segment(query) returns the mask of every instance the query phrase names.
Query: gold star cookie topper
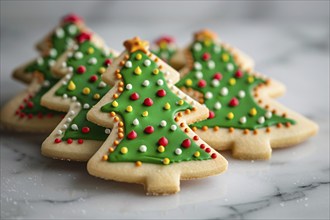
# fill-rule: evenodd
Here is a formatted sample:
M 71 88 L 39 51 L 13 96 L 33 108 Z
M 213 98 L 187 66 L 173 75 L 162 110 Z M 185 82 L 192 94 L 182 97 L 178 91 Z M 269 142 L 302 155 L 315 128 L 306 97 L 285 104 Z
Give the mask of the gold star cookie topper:
M 124 43 L 124 45 L 129 52 L 132 53 L 139 50 L 145 53 L 147 53 L 149 47 L 149 43 L 146 41 L 141 40 L 139 37 L 134 37 L 134 38 L 127 40 Z
M 194 38 L 195 36 L 195 40 L 202 41 L 212 41 L 216 39 L 217 39 L 217 34 L 207 29 L 204 29 L 200 31 L 195 33 Z

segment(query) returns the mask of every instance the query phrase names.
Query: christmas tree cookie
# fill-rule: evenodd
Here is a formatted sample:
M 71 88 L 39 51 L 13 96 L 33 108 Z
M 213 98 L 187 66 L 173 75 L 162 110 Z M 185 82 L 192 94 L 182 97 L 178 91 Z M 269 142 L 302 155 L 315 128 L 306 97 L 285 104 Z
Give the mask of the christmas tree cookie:
M 101 76 L 106 70 L 107 67 L 111 64 L 114 53 L 104 46 L 100 48 L 94 41 L 93 34 L 82 32 L 86 36 L 84 40 L 78 41 L 76 46 L 61 56 L 56 65 L 59 69 L 54 72 L 60 72 L 67 71 L 67 74 L 44 95 L 41 100 L 41 104 L 53 110 L 68 112 L 61 122 L 57 126 L 47 139 L 42 143 L 42 154 L 50 157 L 62 159 L 84 161 L 88 160 L 97 150 L 110 133 L 110 129 L 98 126 L 86 120 L 86 115 L 89 109 L 98 102 L 101 97 L 109 91 L 110 87 L 102 81 Z
M 53 75 L 52 68 L 59 56 L 65 52 L 69 48 L 73 46 L 76 41 L 80 41 L 85 38 L 84 31 L 88 31 L 80 18 L 75 15 L 69 15 L 64 17 L 59 26 L 53 30 L 50 34 L 48 34 L 43 43 L 38 44 L 47 46 L 43 46 L 43 50 L 40 57 L 22 66 L 15 70 L 13 76 L 18 79 L 29 84 L 28 88 L 8 102 L 1 111 L 1 121 L 3 126 L 15 130 L 35 132 L 50 132 L 61 120 L 64 114 L 50 110 L 40 105 L 41 97 L 54 85 L 58 82 L 59 78 Z M 97 41 L 100 42 L 99 38 Z
M 224 158 L 205 143 L 189 128 L 187 124 L 204 119 L 208 116 L 208 110 L 177 89 L 173 84 L 179 80 L 179 75 L 176 71 L 154 55 L 148 49 L 148 43 L 136 37 L 123 43 L 126 49 L 119 57 L 115 59 L 113 64 L 103 76 L 103 80 L 114 87 L 88 112 L 88 119 L 103 126 L 114 125 L 110 135 L 97 152 L 88 162 L 88 169 L 89 173 L 98 177 L 124 182 L 139 183 L 144 185 L 148 194 L 154 195 L 165 194 L 171 194 L 179 191 L 180 179 L 184 180 L 205 177 L 223 172 L 227 166 L 227 162 Z
M 280 148 L 290 146 L 301 142 L 313 135 L 317 132 L 317 125 L 304 117 L 274 101 L 271 97 L 279 94 L 278 83 L 244 67 L 235 55 L 235 50 L 218 42 L 214 33 L 205 30 L 196 33 L 194 41 L 186 50 L 187 60 L 190 60 L 181 73 L 182 78 L 176 85 L 184 91 L 190 92 L 196 100 L 204 104 L 210 109 L 208 120 L 203 121 L 192 124 L 191 127 L 200 137 L 217 150 L 226 150 L 231 149 L 234 157 L 241 159 L 268 159 L 271 155 L 272 148 Z

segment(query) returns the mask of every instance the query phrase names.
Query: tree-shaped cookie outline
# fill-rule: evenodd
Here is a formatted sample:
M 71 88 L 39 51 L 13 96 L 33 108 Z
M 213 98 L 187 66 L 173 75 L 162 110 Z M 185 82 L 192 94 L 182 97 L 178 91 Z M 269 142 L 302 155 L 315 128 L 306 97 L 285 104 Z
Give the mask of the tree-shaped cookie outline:
M 123 83 L 120 71 L 132 52 L 138 51 L 145 52 L 153 62 L 155 62 L 161 72 L 167 72 L 165 78 L 172 92 L 185 101 L 190 103 L 194 106 L 196 111 L 189 111 L 179 112 L 175 115 L 177 127 L 186 133 L 190 138 L 196 136 L 187 124 L 207 117 L 208 111 L 203 107 L 186 95 L 178 90 L 173 84 L 179 80 L 177 72 L 154 55 L 149 52 L 147 42 L 142 41 L 137 37 L 124 42 L 127 48 L 114 62 L 103 77 L 103 81 L 115 86 L 88 112 L 88 119 L 96 123 L 104 126 L 113 125 L 113 129 L 108 138 L 97 152 L 89 161 L 87 167 L 90 174 L 101 178 L 114 180 L 122 182 L 137 183 L 144 185 L 148 195 L 172 194 L 178 192 L 180 189 L 179 185 L 181 180 L 200 178 L 221 173 L 227 168 L 227 161 L 219 154 L 207 145 L 199 138 L 193 139 L 197 144 L 207 148 L 207 152 L 214 155 L 214 159 L 195 161 L 188 161 L 177 163 L 171 163 L 168 165 L 148 163 L 134 162 L 106 162 L 109 151 L 117 150 L 108 146 L 114 146 L 115 142 L 119 145 L 122 138 L 118 136 L 118 132 L 123 132 L 122 127 L 124 126 L 121 115 L 108 114 L 102 113 L 100 109 L 107 103 L 114 101 L 117 92 L 123 91 Z M 165 158 L 162 162 L 168 164 Z M 127 136 L 124 131 L 123 136 Z
M 65 116 L 43 143 L 41 150 L 43 155 L 55 158 L 80 161 L 87 161 L 97 150 L 106 138 L 110 132 L 110 128 L 104 128 L 87 121 L 86 115 L 88 111 L 110 88 L 101 80 L 101 76 L 110 64 L 113 57 L 116 53 L 104 45 L 99 45 L 99 38 L 88 32 L 81 33 L 90 36 L 84 40 L 80 42 L 73 48 L 62 55 L 54 66 L 59 69 L 54 68 L 55 72 L 59 73 L 67 72 L 67 74 L 43 96 L 41 101 L 43 106 L 59 111 L 68 112 Z
M 195 41 L 206 40 L 214 41 L 216 45 L 225 49 L 232 55 L 239 69 L 253 77 L 253 79 L 258 78 L 263 79 L 265 83 L 260 84 L 253 89 L 253 98 L 258 105 L 262 105 L 262 108 L 268 110 L 267 115 L 260 119 L 261 124 L 264 120 L 261 119 L 271 118 L 273 114 L 281 115 L 296 122 L 293 126 L 292 123 L 279 124 L 259 129 L 250 130 L 250 129 L 236 129 L 232 127 L 224 128 L 217 126 L 210 128 L 206 126 L 201 128 L 193 127 L 196 133 L 213 147 L 217 150 L 232 150 L 232 154 L 235 158 L 244 159 L 270 159 L 272 148 L 278 148 L 287 147 L 301 142 L 316 133 L 318 129 L 316 124 L 297 113 L 290 110 L 271 98 L 281 95 L 285 88 L 277 81 L 268 79 L 262 75 L 244 67 L 244 61 L 239 59 L 236 53 L 236 50 L 223 43 L 219 43 L 216 39 L 216 35 L 208 30 L 204 30 L 196 33 L 195 37 Z M 195 45 L 191 44 L 186 50 L 187 61 L 187 65 L 181 72 L 182 79 L 179 84 L 181 85 L 185 78 L 194 69 L 194 60 L 189 48 L 191 48 Z M 196 99 L 200 98 L 201 93 L 194 89 L 181 87 L 182 91 L 186 91 Z M 235 106 L 238 102 L 228 104 Z M 228 115 L 230 121 L 232 115 Z M 253 116 L 253 111 L 249 113 Z M 243 119 L 240 123 L 245 123 Z

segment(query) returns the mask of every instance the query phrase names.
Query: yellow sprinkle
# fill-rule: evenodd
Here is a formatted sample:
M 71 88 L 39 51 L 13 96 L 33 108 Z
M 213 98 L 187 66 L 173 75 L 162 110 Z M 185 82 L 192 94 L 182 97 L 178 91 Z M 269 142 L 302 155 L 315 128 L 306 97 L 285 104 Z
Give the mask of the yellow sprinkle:
M 178 102 L 178 106 L 179 104 L 180 106 L 184 104 L 184 100 L 179 100 Z
M 100 75 L 101 74 L 105 73 L 106 69 L 105 67 L 100 67 L 99 70 Z
M 168 102 L 164 105 L 164 109 L 168 110 L 172 107 L 171 106 Z
M 158 151 L 161 153 L 165 151 L 165 147 L 161 145 L 158 147 Z
M 126 111 L 128 112 L 132 112 L 133 108 L 130 104 L 128 107 L 127 105 Z
M 195 157 L 199 157 L 200 156 L 200 152 L 198 151 L 197 150 L 194 154 Z
M 113 101 L 112 104 L 113 107 L 118 107 L 118 105 L 119 105 L 117 101 Z
M 230 111 L 227 115 L 227 118 L 231 120 L 232 119 L 234 118 L 234 114 L 231 112 Z
M 223 53 L 221 57 L 224 62 L 228 62 L 229 60 L 229 55 L 226 53 L 224 53 L 224 55 Z
M 236 79 L 234 78 L 232 78 L 229 80 L 229 84 L 232 85 L 232 86 L 236 84 Z
M 141 60 L 142 56 L 139 52 L 136 56 L 137 61 L 138 60 Z
M 154 75 L 156 75 L 160 72 L 159 71 L 158 69 L 154 69 L 153 72 Z
M 191 86 L 192 84 L 192 80 L 191 79 L 187 79 L 185 82 L 186 86 Z
M 247 79 L 248 83 L 253 83 L 254 81 L 254 77 L 253 76 L 249 76 Z
M 138 167 L 142 166 L 142 162 L 141 161 L 137 161 L 136 160 L 135 165 Z
M 128 152 L 128 148 L 126 147 L 122 147 L 120 151 L 122 154 L 126 154 Z
M 249 112 L 249 113 L 251 116 L 255 116 L 257 113 L 257 112 L 256 108 L 251 108 Z
M 140 75 L 142 72 L 141 68 L 139 66 L 135 68 L 134 72 L 136 75 Z
M 161 42 L 159 46 L 161 49 L 166 49 L 167 47 L 167 43 L 165 42 Z
M 144 111 L 142 114 L 143 117 L 147 117 L 148 115 L 148 111 Z
M 97 100 L 100 99 L 100 94 L 96 93 L 97 94 L 94 94 L 93 98 Z
M 90 88 L 86 87 L 85 87 L 82 92 L 83 94 L 88 95 L 90 92 Z
M 89 47 L 87 52 L 89 53 L 87 54 L 93 54 L 94 52 L 94 48 L 90 47 Z
M 73 81 L 70 81 L 68 87 L 67 86 L 68 90 L 72 91 L 76 89 L 76 86 Z
M 107 161 L 108 159 L 108 155 L 103 155 L 102 159 L 103 161 Z
M 164 158 L 163 160 L 163 164 L 168 165 L 170 163 L 170 159 L 168 158 Z
M 211 43 L 211 41 L 210 40 L 206 40 L 203 42 L 205 46 L 209 46 Z
M 114 148 L 111 147 L 107 150 L 111 153 L 114 152 Z

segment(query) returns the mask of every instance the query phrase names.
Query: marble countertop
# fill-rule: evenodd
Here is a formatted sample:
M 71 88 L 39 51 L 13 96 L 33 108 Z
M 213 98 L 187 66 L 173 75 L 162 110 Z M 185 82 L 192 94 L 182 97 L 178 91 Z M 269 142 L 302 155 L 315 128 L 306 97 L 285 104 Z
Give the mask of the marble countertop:
M 258 22 L 251 23 L 237 22 L 208 22 L 206 26 L 216 31 L 223 40 L 242 49 L 255 59 L 257 70 L 286 84 L 288 93 L 278 99 L 284 104 L 317 122 L 320 127 L 318 135 L 299 145 L 287 149 L 275 150 L 270 161 L 241 161 L 231 158 L 229 153 L 222 153 L 229 160 L 229 170 L 222 175 L 199 180 L 181 182 L 181 192 L 175 195 L 159 197 L 148 197 L 144 195 L 143 187 L 139 185 L 104 181 L 88 175 L 85 163 L 66 162 L 49 159 L 40 155 L 40 145 L 47 135 L 18 134 L 6 132 L 1 132 L 1 218 L 29 219 L 48 218 L 82 218 L 95 219 L 100 218 L 127 219 L 131 218 L 156 219 L 185 218 L 216 219 L 329 219 L 329 63 L 329 32 L 328 23 L 314 23 L 298 22 L 293 24 Z M 1 26 L 1 105 L 25 86 L 11 79 L 10 74 L 14 67 L 37 55 L 32 46 L 43 34 L 43 30 L 47 30 L 46 26 L 33 25 L 29 27 L 22 25 L 18 27 Z M 163 33 L 173 34 L 181 45 L 188 43 L 193 32 L 205 26 L 193 24 L 172 26 L 166 23 L 160 25 L 148 24 L 141 28 L 129 22 L 119 26 L 114 22 L 89 24 L 93 29 L 106 39 L 109 45 L 121 51 L 123 39 L 138 35 L 147 39 L 152 39 Z

